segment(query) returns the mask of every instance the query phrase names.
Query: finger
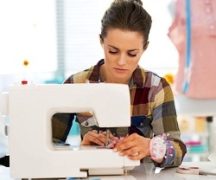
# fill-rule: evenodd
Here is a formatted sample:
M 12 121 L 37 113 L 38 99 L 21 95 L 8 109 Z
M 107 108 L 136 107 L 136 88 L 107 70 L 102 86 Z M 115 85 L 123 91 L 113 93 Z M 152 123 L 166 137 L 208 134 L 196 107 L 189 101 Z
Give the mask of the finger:
M 117 151 L 121 151 L 119 152 L 124 151 L 128 149 L 132 148 L 136 146 L 136 143 L 132 141 L 119 141 L 116 145 L 116 147 L 115 147 Z
M 85 135 L 83 140 L 85 141 L 83 142 L 88 142 L 83 144 L 86 144 L 93 143 L 98 145 L 102 145 L 103 146 L 105 142 L 105 136 L 101 134 L 98 134 L 97 131 L 93 130 L 94 131 L 88 131 Z
M 91 137 L 92 141 L 100 145 L 104 145 L 106 141 L 106 135 L 105 135 L 102 133 L 94 133 L 89 135 L 93 136 L 92 137 L 92 139 Z
M 140 150 L 139 152 L 138 148 L 134 147 L 135 148 L 129 148 L 131 149 L 124 150 L 120 152 L 120 155 L 127 156 L 136 156 L 140 154 Z
M 93 139 L 92 142 L 97 145 L 101 146 L 105 146 L 105 143 L 103 142 L 99 139 Z
M 139 138 L 141 136 L 136 133 L 133 133 L 133 134 L 126 136 L 123 138 L 122 139 L 123 143 L 125 141 L 133 141 Z
M 121 138 L 123 139 L 119 141 L 117 145 L 118 150 L 122 150 L 130 148 L 137 146 L 143 142 L 143 137 L 142 137 L 139 135 L 135 133 L 132 134 L 123 138 Z
M 93 131 L 88 131 L 87 134 L 89 134 L 93 136 L 95 136 L 99 133 L 95 130 L 91 130 Z
M 144 158 L 142 154 L 138 152 L 132 155 L 128 156 L 129 159 L 134 160 L 140 160 Z
M 106 135 L 102 134 L 98 134 L 97 139 L 104 143 L 105 144 L 107 139 Z
M 89 142 L 102 146 L 104 146 L 104 142 L 103 138 L 100 138 L 100 135 L 89 133 L 86 138 L 89 140 L 87 141 L 91 141 Z

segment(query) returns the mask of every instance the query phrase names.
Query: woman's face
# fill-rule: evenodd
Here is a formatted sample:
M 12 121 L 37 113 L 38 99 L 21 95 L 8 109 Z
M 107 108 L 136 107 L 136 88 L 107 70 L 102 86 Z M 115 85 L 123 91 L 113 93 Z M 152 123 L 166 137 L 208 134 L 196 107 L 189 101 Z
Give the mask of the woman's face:
M 101 43 L 104 50 L 105 58 L 105 62 L 101 70 L 106 82 L 115 83 L 128 83 L 132 75 L 132 74 L 138 65 L 140 58 L 144 51 L 143 46 L 144 48 L 144 39 L 142 35 L 140 33 L 132 31 L 117 29 L 109 29 L 106 36 Z

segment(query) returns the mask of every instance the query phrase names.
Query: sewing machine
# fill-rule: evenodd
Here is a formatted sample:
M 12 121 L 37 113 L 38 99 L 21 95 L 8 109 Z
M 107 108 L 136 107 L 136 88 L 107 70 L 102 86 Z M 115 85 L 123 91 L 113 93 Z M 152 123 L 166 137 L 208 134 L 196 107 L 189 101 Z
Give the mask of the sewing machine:
M 126 170 L 130 170 L 140 165 L 140 161 L 131 160 L 126 157 L 122 157 L 111 149 L 94 146 L 80 146 L 78 147 L 64 146 L 56 148 L 53 144 L 52 139 L 51 118 L 56 113 L 66 113 L 93 112 L 96 120 L 99 127 L 126 127 L 130 126 L 130 99 L 129 90 L 127 85 L 101 83 L 97 84 L 75 84 L 53 85 L 19 85 L 11 87 L 4 103 L 7 108 L 3 111 L 10 117 L 9 134 L 10 172 L 13 178 L 42 178 L 65 177 L 85 177 L 92 174 L 123 174 Z

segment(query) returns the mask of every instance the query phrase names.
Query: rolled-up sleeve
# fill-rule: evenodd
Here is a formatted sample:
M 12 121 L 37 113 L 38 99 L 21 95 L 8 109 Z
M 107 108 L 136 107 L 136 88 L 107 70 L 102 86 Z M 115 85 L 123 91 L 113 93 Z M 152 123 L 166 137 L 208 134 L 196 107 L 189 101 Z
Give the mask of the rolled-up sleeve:
M 153 119 L 152 124 L 154 135 L 166 134 L 167 136 L 167 141 L 169 141 L 167 144 L 167 152 L 165 156 L 164 160 L 161 164 L 157 164 L 157 166 L 164 167 L 170 167 L 179 166 L 181 163 L 185 154 L 186 154 L 186 147 L 185 145 L 180 138 L 180 132 L 177 120 L 177 116 L 174 102 L 174 98 L 171 87 L 170 86 L 166 81 L 166 80 L 162 78 L 158 86 L 155 88 L 154 93 L 154 98 Z M 171 155 L 170 153 L 170 149 L 172 149 Z

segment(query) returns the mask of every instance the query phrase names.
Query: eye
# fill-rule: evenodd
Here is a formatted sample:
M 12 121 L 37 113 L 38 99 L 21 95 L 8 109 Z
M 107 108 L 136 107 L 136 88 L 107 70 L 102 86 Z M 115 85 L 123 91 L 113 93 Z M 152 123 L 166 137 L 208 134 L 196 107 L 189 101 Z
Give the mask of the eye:
M 111 50 L 107 51 L 111 54 L 117 54 L 119 52 L 112 50 L 114 51 Z
M 136 57 L 138 55 L 134 53 L 130 53 L 129 51 L 128 56 L 132 57 Z

